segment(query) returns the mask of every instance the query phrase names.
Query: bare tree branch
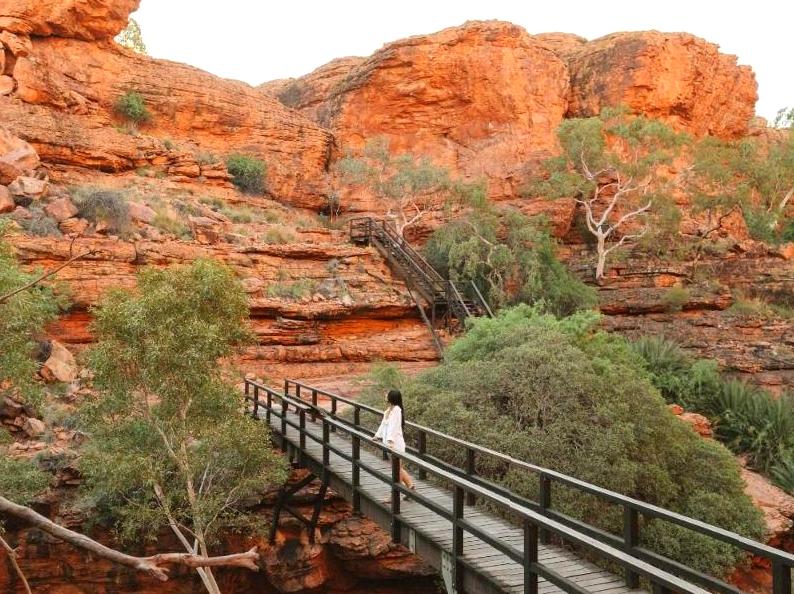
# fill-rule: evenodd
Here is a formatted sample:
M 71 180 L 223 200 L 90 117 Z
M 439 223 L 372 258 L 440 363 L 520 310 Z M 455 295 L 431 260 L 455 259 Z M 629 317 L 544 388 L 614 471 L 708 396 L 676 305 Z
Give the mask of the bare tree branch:
M 61 270 L 67 267 L 77 260 L 81 259 L 96 252 L 96 250 L 90 250 L 86 252 L 72 257 L 61 265 L 50 271 L 42 275 L 30 282 L 4 295 L 0 296 L 0 305 L 6 302 L 15 295 L 30 289 L 50 277 L 56 274 Z
M 26 594 L 32 594 L 29 584 L 17 561 L 17 554 L 15 549 L 13 548 L 0 536 L 0 546 L 5 549 L 11 562 L 12 566 L 23 584 Z
M 27 507 L 16 504 L 0 495 L 0 512 L 16 517 L 49 534 L 74 546 L 88 551 L 100 557 L 134 569 L 162 581 L 168 581 L 169 565 L 180 565 L 196 569 L 216 567 L 239 567 L 258 572 L 258 566 L 256 562 L 259 558 L 256 546 L 246 552 L 216 557 L 201 556 L 189 553 L 163 553 L 148 557 L 135 557 L 110 548 L 86 536 L 63 527 Z

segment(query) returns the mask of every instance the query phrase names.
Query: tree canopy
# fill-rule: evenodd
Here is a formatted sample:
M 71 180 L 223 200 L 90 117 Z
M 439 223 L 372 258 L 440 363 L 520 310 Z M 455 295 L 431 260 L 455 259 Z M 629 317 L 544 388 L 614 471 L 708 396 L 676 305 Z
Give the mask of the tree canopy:
M 585 311 L 560 320 L 524 305 L 502 311 L 495 319 L 476 319 L 466 334 L 448 348 L 443 364 L 412 379 L 390 376 L 376 391 L 401 383 L 408 419 L 510 455 L 755 538 L 764 534 L 762 517 L 745 494 L 737 462 L 721 444 L 700 438 L 691 428 L 674 417 L 642 367 L 641 361 L 622 337 L 595 330 L 599 315 Z M 732 547 L 662 522 L 647 519 L 641 530 L 643 546 L 708 572 L 724 575 L 741 557 Z M 621 535 L 622 509 L 575 491 L 555 486 L 553 508 Z M 509 469 L 485 458 L 478 461 L 477 473 L 507 485 L 516 492 L 536 501 L 538 489 L 537 478 L 520 469 Z M 462 467 L 465 463 L 465 450 L 432 439 L 427 450 Z
M 142 33 L 138 23 L 135 19 L 130 18 L 127 26 L 114 40 L 120 45 L 141 54 L 148 54 L 147 49 L 143 39 Z
M 497 308 L 518 303 L 535 304 L 547 311 L 559 316 L 569 315 L 575 311 L 594 307 L 598 299 L 595 292 L 573 276 L 555 256 L 555 244 L 541 221 L 530 219 L 515 209 L 493 207 L 484 204 L 476 206 L 467 214 L 443 226 L 432 234 L 424 249 L 429 262 L 446 277 L 467 287 L 469 281 L 475 283 L 492 307 Z
M 272 450 L 266 424 L 242 415 L 239 391 L 224 379 L 219 361 L 248 339 L 246 295 L 229 267 L 202 259 L 187 267 L 164 270 L 149 268 L 140 273 L 136 290 L 110 289 L 94 311 L 97 342 L 89 357 L 100 393 L 81 410 L 89 438 L 79 463 L 86 480 L 86 496 L 116 519 L 122 537 L 155 536 L 162 527 L 170 527 L 188 552 L 206 555 L 223 527 L 238 526 L 247 519 L 240 512 L 241 503 L 286 478 L 283 459 Z M 217 585 L 209 569 L 197 569 L 208 592 L 218 593 Z
M 644 236 L 649 228 L 649 221 L 662 205 L 670 203 L 669 182 L 663 166 L 670 164 L 689 138 L 659 121 L 629 114 L 624 108 L 608 108 L 596 117 L 567 119 L 559 126 L 557 134 L 562 150 L 561 156 L 545 160 L 543 178 L 531 182 L 525 189 L 525 195 L 551 198 L 573 198 L 582 208 L 587 231 L 595 238 L 597 254 L 595 277 L 600 280 L 604 275 L 607 257 L 611 252 Z

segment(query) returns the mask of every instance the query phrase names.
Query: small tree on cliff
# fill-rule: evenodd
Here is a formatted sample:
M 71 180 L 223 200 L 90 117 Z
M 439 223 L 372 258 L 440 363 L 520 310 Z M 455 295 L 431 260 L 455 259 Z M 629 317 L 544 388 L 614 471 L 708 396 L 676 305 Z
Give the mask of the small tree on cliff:
M 271 450 L 267 426 L 241 414 L 238 390 L 224 380 L 218 362 L 250 335 L 244 324 L 247 314 L 246 296 L 229 268 L 210 261 L 198 261 L 191 266 L 168 270 L 147 269 L 139 275 L 137 291 L 110 290 L 95 311 L 97 344 L 90 353 L 96 384 L 102 393 L 83 409 L 90 438 L 80 464 L 89 494 L 118 518 L 122 536 L 154 535 L 165 526 L 171 529 L 188 552 L 207 556 L 221 529 L 245 521 L 239 505 L 285 477 L 283 459 Z M 220 592 L 209 567 L 196 569 L 208 593 Z
M 597 253 L 596 280 L 603 279 L 607 258 L 611 252 L 640 238 L 648 231 L 648 221 L 655 205 L 669 199 L 664 166 L 671 162 L 687 139 L 684 135 L 676 133 L 664 123 L 639 116 L 631 116 L 622 108 L 604 109 L 598 117 L 568 119 L 561 124 L 557 133 L 562 149 L 561 156 L 549 159 L 544 163 L 545 179 L 535 181 L 526 188 L 527 195 L 554 198 L 572 197 L 583 209 L 586 228 L 595 239 Z
M 399 234 L 403 236 L 406 229 L 416 224 L 431 211 L 438 207 L 439 199 L 443 199 L 449 195 L 454 186 L 451 181 L 447 170 L 432 163 L 430 159 L 406 153 L 395 155 L 390 151 L 388 140 L 383 136 L 368 141 L 361 155 L 348 154 L 338 162 L 337 169 L 344 183 L 368 189 L 384 203 L 384 217 L 394 223 Z
M 127 27 L 114 39 L 118 44 L 129 49 L 141 54 L 148 54 L 147 49 L 143 39 L 142 33 L 139 25 L 135 19 L 130 18 Z
M 717 221 L 706 232 L 718 230 L 720 220 L 733 211 L 741 210 L 752 237 L 771 243 L 794 240 L 794 223 L 788 215 L 788 209 L 794 200 L 794 111 L 781 110 L 775 124 L 779 129 L 762 138 L 748 138 L 735 141 L 728 141 L 707 137 L 695 146 L 693 165 L 689 181 L 689 190 L 694 198 L 695 205 Z

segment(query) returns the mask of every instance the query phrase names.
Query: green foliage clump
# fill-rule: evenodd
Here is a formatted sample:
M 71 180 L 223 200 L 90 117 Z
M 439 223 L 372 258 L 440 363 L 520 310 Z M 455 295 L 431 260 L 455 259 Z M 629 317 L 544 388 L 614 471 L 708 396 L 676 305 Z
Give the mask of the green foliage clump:
M 181 221 L 171 216 L 164 209 L 156 209 L 156 214 L 152 222 L 153 226 L 164 232 L 186 240 L 192 238 L 192 233 L 188 225 Z
M 285 244 L 294 243 L 297 239 L 294 233 L 288 228 L 280 226 L 276 226 L 268 229 L 261 237 L 262 241 L 267 244 Z
M 626 108 L 605 108 L 597 117 L 565 119 L 558 129 L 557 134 L 562 150 L 562 155 L 544 161 L 542 175 L 528 183 L 523 193 L 533 197 L 574 199 L 581 208 L 587 234 L 593 237 L 597 255 L 595 279 L 603 278 L 608 254 L 624 245 L 645 238 L 647 249 L 664 250 L 663 243 L 678 231 L 679 216 L 673 204 L 670 183 L 663 166 L 670 164 L 689 140 L 688 136 L 676 132 L 663 122 L 630 114 Z M 628 233 L 623 227 L 632 221 L 636 227 Z
M 681 311 L 688 302 L 690 298 L 690 294 L 689 290 L 683 287 L 677 286 L 668 289 L 663 296 L 662 301 L 668 311 L 673 312 Z
M 127 27 L 115 37 L 115 41 L 120 45 L 135 52 L 146 55 L 147 51 L 139 24 L 135 19 L 130 18 Z
M 145 124 L 151 120 L 152 116 L 143 97 L 139 92 L 133 91 L 127 91 L 117 99 L 114 105 L 114 111 L 128 122 L 134 125 Z
M 710 137 L 705 138 L 697 144 L 693 157 L 693 172 L 689 184 L 696 208 L 707 213 L 710 217 L 737 209 L 743 214 L 751 237 L 772 244 L 788 241 L 794 236 L 794 222 L 790 215 L 791 202 L 794 191 L 794 129 L 789 111 L 781 110 L 776 125 L 788 128 L 787 132 L 762 138 L 749 138 L 728 141 Z
M 251 155 L 236 153 L 229 156 L 226 161 L 227 170 L 232 177 L 233 183 L 243 192 L 256 195 L 261 195 L 266 191 L 267 187 L 266 179 L 267 173 L 267 167 L 265 162 Z
M 302 279 L 291 282 L 279 282 L 271 284 L 267 287 L 267 296 L 273 298 L 292 299 L 294 300 L 306 298 L 316 292 L 317 288 L 317 282 L 312 279 Z
M 594 312 L 582 312 L 561 320 L 524 305 L 504 311 L 494 319 L 476 319 L 466 334 L 451 345 L 441 366 L 402 383 L 407 419 L 592 483 L 757 539 L 765 533 L 762 517 L 744 493 L 739 468 L 732 455 L 720 444 L 704 440 L 671 414 L 627 342 L 621 337 L 594 330 L 599 318 Z M 706 572 L 723 575 L 743 558 L 735 549 L 703 536 L 648 518 L 640 530 L 643 546 Z M 554 485 L 553 505 L 556 510 L 621 535 L 622 509 L 569 488 Z M 538 484 L 536 476 L 483 457 L 478 460 L 477 473 L 505 485 L 528 499 L 537 500 Z M 461 467 L 465 464 L 465 450 L 430 439 L 428 451 Z
M 220 361 L 252 337 L 245 324 L 248 312 L 245 294 L 231 269 L 214 261 L 200 260 L 189 266 L 162 270 L 149 267 L 138 275 L 137 290 L 110 289 L 94 310 L 97 343 L 89 355 L 99 393 L 80 409 L 83 426 L 89 437 L 79 463 L 85 482 L 84 494 L 89 505 L 98 506 L 113 519 L 121 536 L 130 540 L 144 536 L 153 538 L 173 521 L 191 547 L 195 540 L 204 555 L 223 528 L 240 527 L 247 519 L 241 507 L 268 486 L 285 478 L 284 462 L 269 446 L 269 431 L 265 424 L 241 414 L 238 390 L 226 380 Z
M 428 158 L 407 153 L 397 154 L 392 153 L 387 137 L 378 137 L 368 141 L 360 155 L 349 152 L 336 163 L 336 170 L 344 184 L 367 187 L 383 204 L 384 218 L 394 222 L 398 234 L 403 235 L 406 229 L 414 225 L 430 212 L 438 206 L 437 201 L 451 198 L 456 188 L 464 185 L 452 183 L 448 169 L 435 164 Z
M 20 505 L 24 505 L 36 497 L 42 495 L 49 485 L 49 477 L 32 463 L 26 460 L 10 458 L 5 452 L 0 451 L 0 495 Z
M 41 390 L 34 380 L 37 367 L 34 357 L 45 325 L 56 317 L 60 307 L 64 305 L 63 300 L 58 298 L 48 286 L 39 284 L 10 296 L 12 292 L 27 285 L 37 278 L 38 273 L 28 273 L 23 271 L 17 262 L 13 249 L 5 240 L 9 222 L 0 220 L 0 399 L 7 394 L 13 393 L 29 404 L 38 405 L 41 399 Z
M 465 290 L 470 291 L 470 282 L 475 283 L 491 306 L 497 308 L 522 302 L 537 305 L 558 316 L 565 316 L 579 310 L 593 308 L 597 302 L 595 291 L 574 277 L 555 257 L 555 244 L 542 225 L 516 211 L 482 206 L 475 209 L 466 217 L 439 228 L 429 239 L 424 250 L 429 262 L 446 277 L 461 284 Z
M 106 224 L 109 230 L 122 236 L 128 235 L 131 231 L 131 218 L 127 199 L 123 193 L 117 191 L 89 188 L 73 188 L 72 195 L 80 216 L 96 224 L 101 222 Z
M 633 348 L 641 357 L 654 385 L 660 390 L 666 401 L 682 405 L 686 409 L 702 413 L 712 419 L 717 437 L 735 452 L 748 455 L 749 462 L 757 469 L 768 473 L 775 465 L 783 463 L 794 453 L 794 396 L 786 394 L 776 397 L 768 392 L 739 381 L 721 379 L 716 362 L 707 360 L 693 360 L 673 342 L 659 337 L 645 337 L 633 343 Z
M 58 225 L 57 221 L 38 208 L 30 208 L 30 217 L 19 221 L 20 225 L 25 232 L 31 235 L 42 237 L 58 237 L 62 235 Z

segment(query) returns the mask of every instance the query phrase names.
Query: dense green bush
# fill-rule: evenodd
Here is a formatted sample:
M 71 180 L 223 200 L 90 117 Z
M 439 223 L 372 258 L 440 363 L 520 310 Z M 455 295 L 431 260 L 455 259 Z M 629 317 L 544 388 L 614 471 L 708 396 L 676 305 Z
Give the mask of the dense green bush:
M 139 125 L 150 121 L 152 117 L 143 97 L 140 93 L 133 91 L 127 91 L 117 99 L 114 105 L 114 110 L 117 114 L 125 119 L 132 124 Z
M 785 462 L 794 450 L 794 396 L 787 394 L 776 397 L 765 391 L 740 381 L 722 379 L 714 361 L 692 359 L 673 342 L 660 337 L 645 337 L 633 343 L 634 350 L 640 355 L 652 381 L 668 402 L 680 404 L 687 409 L 707 415 L 713 421 L 717 437 L 737 453 L 747 454 L 752 465 L 763 472 L 769 472 L 775 466 Z
M 267 188 L 266 183 L 267 167 L 265 162 L 253 156 L 237 153 L 229 156 L 226 161 L 227 169 L 232 178 L 233 183 L 242 191 L 251 194 L 263 194 Z
M 704 440 L 671 414 L 625 339 L 594 330 L 599 316 L 587 311 L 560 320 L 523 304 L 505 311 L 493 319 L 479 319 L 448 350 L 443 364 L 413 380 L 401 379 L 408 418 L 436 429 L 637 498 L 755 538 L 764 535 L 762 516 L 744 494 L 738 465 L 726 448 L 715 442 Z M 643 546 L 717 575 L 725 573 L 742 558 L 735 550 L 699 535 L 647 518 L 641 530 Z M 553 500 L 554 508 L 619 535 L 622 528 L 622 509 L 555 484 Z M 528 471 L 509 469 L 484 457 L 478 461 L 478 472 L 505 484 L 526 497 L 537 500 L 537 480 Z M 465 451 L 433 440 L 427 447 L 442 458 L 464 465 Z
M 74 202 L 78 209 L 80 216 L 96 224 L 101 222 L 105 223 L 110 231 L 123 235 L 129 234 L 131 226 L 131 219 L 127 199 L 121 192 L 88 188 L 77 188 L 73 193 Z
M 537 305 L 558 316 L 565 316 L 579 310 L 593 308 L 597 302 L 596 292 L 573 276 L 556 257 L 554 243 L 541 222 L 530 219 L 519 213 L 508 209 L 496 210 L 480 207 L 464 219 L 451 222 L 434 232 L 425 246 L 425 254 L 431 264 L 446 277 L 461 283 L 466 290 L 471 282 L 475 283 L 493 308 L 522 303 Z

